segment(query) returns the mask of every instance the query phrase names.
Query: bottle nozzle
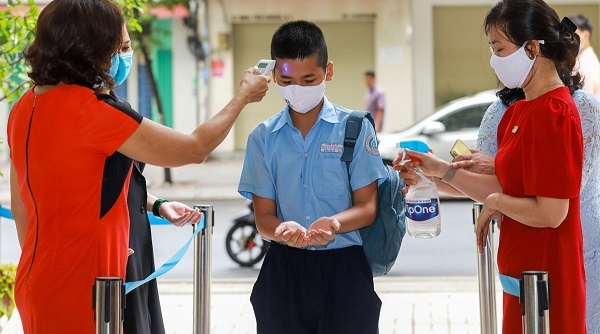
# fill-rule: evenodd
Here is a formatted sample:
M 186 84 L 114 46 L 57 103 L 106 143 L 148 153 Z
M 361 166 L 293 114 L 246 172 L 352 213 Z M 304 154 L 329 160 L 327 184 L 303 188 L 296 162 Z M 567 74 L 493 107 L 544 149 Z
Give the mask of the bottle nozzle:
M 430 149 L 426 143 L 422 141 L 418 140 L 408 140 L 406 141 L 402 141 L 398 143 L 398 147 L 400 148 L 404 148 L 409 149 L 413 151 L 424 153 L 428 153 Z M 420 162 L 422 161 L 418 158 L 414 157 L 410 157 L 411 161 L 414 162 Z

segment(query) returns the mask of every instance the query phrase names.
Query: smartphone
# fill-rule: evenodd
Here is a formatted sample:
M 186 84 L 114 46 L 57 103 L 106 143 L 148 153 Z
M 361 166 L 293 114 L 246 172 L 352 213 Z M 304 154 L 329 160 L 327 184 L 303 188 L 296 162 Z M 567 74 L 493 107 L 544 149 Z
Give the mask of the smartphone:
M 272 70 L 274 69 L 276 60 L 262 59 L 257 62 L 256 66 L 258 69 L 260 75 L 269 75 Z
M 460 155 L 466 155 L 471 154 L 471 150 L 468 147 L 462 140 L 458 139 L 457 139 L 450 151 L 451 156 L 455 158 L 459 156 Z

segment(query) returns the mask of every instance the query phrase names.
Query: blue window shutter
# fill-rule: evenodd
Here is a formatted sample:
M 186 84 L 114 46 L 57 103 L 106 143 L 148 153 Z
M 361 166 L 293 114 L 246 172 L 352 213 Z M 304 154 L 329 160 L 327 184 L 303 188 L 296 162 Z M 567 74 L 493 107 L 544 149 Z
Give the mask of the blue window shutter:
M 150 82 L 147 71 L 146 65 L 138 65 L 138 103 L 139 113 L 147 118 L 152 119 L 152 91 Z

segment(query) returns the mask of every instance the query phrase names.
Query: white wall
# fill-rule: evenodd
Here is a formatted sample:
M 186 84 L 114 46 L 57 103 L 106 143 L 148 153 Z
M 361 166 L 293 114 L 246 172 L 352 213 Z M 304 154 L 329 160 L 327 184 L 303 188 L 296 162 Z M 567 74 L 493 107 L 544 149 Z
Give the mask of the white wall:
M 173 127 L 179 131 L 186 133 L 191 133 L 200 123 L 198 116 L 197 102 L 196 66 L 194 58 L 187 45 L 187 38 L 190 34 L 190 30 L 183 23 L 182 19 L 172 18 L 172 79 L 173 85 L 172 90 L 173 112 Z

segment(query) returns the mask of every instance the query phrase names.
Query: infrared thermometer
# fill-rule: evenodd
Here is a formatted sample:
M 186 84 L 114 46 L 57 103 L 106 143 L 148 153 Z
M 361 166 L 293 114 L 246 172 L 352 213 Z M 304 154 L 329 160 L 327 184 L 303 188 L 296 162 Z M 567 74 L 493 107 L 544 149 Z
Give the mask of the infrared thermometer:
M 258 69 L 258 74 L 261 75 L 269 75 L 270 72 L 274 69 L 275 63 L 277 61 L 273 60 L 265 59 L 260 59 L 256 65 Z

